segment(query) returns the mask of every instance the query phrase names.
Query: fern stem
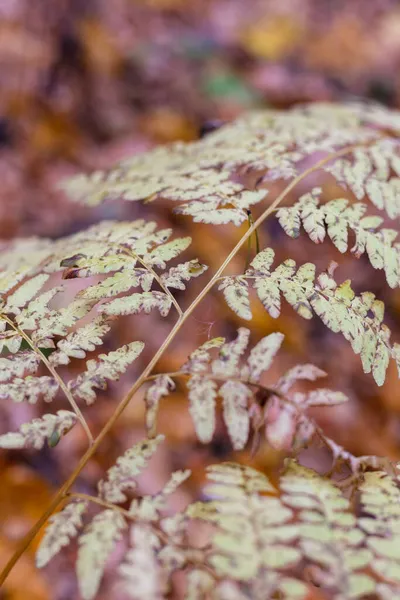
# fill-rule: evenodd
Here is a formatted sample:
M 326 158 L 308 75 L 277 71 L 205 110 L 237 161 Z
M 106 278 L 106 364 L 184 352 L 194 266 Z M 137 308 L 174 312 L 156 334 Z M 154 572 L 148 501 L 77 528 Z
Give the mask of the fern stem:
M 173 295 L 167 287 L 163 283 L 159 275 L 155 272 L 153 268 L 147 265 L 144 260 L 134 252 L 124 248 L 124 250 L 128 255 L 132 257 L 136 260 L 148 271 L 152 274 L 154 278 L 157 282 L 160 287 L 169 298 L 177 311 L 179 317 L 182 317 L 183 312 L 180 306 Z
M 134 395 L 152 371 L 158 361 L 167 349 L 184 323 L 189 317 L 212 288 L 230 262 L 254 232 L 285 198 L 291 190 L 310 174 L 319 169 L 329 161 L 349 153 L 363 144 L 356 144 L 340 150 L 325 157 L 292 180 L 277 197 L 273 203 L 262 213 L 242 237 L 203 289 L 177 321 L 165 340 L 135 383 L 122 400 L 91 446 L 82 457 L 72 474 L 59 490 L 48 508 L 38 521 L 21 541 L 17 549 L 0 574 L 0 586 L 4 583 L 9 573 L 20 557 L 65 496 L 101 443 L 127 406 Z
M 70 498 L 74 498 L 88 501 L 103 507 L 106 508 L 118 511 L 126 518 L 129 520 L 135 520 L 135 517 L 126 510 L 112 503 L 107 502 L 99 498 L 83 493 L 77 493 L 74 492 L 66 494 L 66 497 Z
M 30 347 L 38 356 L 56 381 L 63 392 L 81 424 L 88 438 L 90 446 L 94 443 L 94 439 L 87 423 L 79 407 L 73 397 L 73 396 L 63 380 L 45 356 L 27 334 L 21 329 L 9 318 L 5 315 L 1 315 L 1 318 L 7 322 L 26 342 Z

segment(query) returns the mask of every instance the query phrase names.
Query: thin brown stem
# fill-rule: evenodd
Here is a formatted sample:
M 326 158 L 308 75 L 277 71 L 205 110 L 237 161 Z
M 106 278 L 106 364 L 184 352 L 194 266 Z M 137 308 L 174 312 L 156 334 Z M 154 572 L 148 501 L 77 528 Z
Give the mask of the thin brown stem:
M 191 315 L 200 303 L 212 288 L 227 266 L 254 232 L 285 198 L 290 191 L 310 174 L 319 169 L 325 164 L 334 159 L 350 152 L 359 145 L 354 145 L 343 149 L 324 158 L 292 180 L 277 197 L 273 203 L 264 211 L 242 237 L 200 293 L 180 317 L 161 346 L 127 394 L 122 400 L 109 420 L 105 425 L 92 445 L 82 457 L 74 471 L 58 492 L 49 507 L 44 514 L 20 543 L 16 551 L 4 568 L 0 575 L 0 586 L 4 582 L 12 568 L 34 538 L 47 519 L 57 507 L 62 499 L 68 491 L 119 417 L 129 403 L 131 399 L 149 375 L 160 358 L 168 348 L 183 324 Z
M 79 407 L 75 401 L 70 391 L 63 380 L 45 356 L 27 334 L 14 323 L 10 318 L 3 314 L 0 317 L 9 324 L 26 342 L 30 347 L 39 357 L 58 384 L 78 418 L 88 438 L 90 446 L 92 445 L 94 440 L 88 425 Z
M 66 496 L 68 498 L 84 500 L 91 502 L 100 506 L 120 512 L 123 516 L 129 520 L 135 520 L 135 517 L 126 510 L 114 504 L 105 501 L 97 497 L 82 493 L 78 493 L 72 492 L 74 493 L 67 493 Z

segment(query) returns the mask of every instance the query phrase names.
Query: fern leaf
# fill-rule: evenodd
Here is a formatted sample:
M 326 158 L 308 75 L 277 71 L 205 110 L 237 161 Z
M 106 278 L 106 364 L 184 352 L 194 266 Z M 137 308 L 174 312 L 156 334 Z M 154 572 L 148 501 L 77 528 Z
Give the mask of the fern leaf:
M 159 541 L 150 528 L 143 525 L 133 525 L 130 534 L 132 548 L 127 553 L 123 562 L 119 568 L 119 571 L 123 579 L 123 588 L 129 598 L 133 600 L 161 600 L 165 597 L 163 592 L 162 571 L 156 556 L 156 550 L 159 545 Z
M 207 341 L 194 351 L 190 355 L 188 361 L 183 365 L 182 370 L 184 372 L 195 373 L 199 373 L 207 370 L 207 365 L 211 360 L 211 356 L 210 351 L 214 348 L 219 348 L 225 343 L 225 338 L 219 337 Z M 400 359 L 400 352 L 399 353 L 399 361 Z
M 101 581 L 107 561 L 113 550 L 117 542 L 121 539 L 123 531 L 126 526 L 126 521 L 120 513 L 111 509 L 107 509 L 96 515 L 80 537 L 77 561 L 76 565 L 79 588 L 81 595 L 84 600 L 90 600 L 96 596 Z
M 239 328 L 237 337 L 234 341 L 226 343 L 220 347 L 218 358 L 212 362 L 211 368 L 214 375 L 231 376 L 237 373 L 239 361 L 241 356 L 246 350 L 251 332 L 245 328 Z
M 202 275 L 208 268 L 207 266 L 199 263 L 197 259 L 180 264 L 176 267 L 170 268 L 168 272 L 161 275 L 160 279 L 164 286 L 169 288 L 173 288 L 185 291 L 186 287 L 183 282 Z
M 310 364 L 303 364 L 301 365 L 297 365 L 286 372 L 279 380 L 276 387 L 282 394 L 287 394 L 292 386 L 298 381 L 301 380 L 315 381 L 319 378 L 324 377 L 328 374 L 314 365 Z
M 41 449 L 47 440 L 51 446 L 56 444 L 60 438 L 68 432 L 75 424 L 77 420 L 75 413 L 69 411 L 61 410 L 56 414 L 47 414 L 40 418 L 35 419 L 31 422 L 22 425 L 18 433 L 14 433 L 10 432 L 0 436 L 0 448 L 16 449 L 21 448 L 33 448 L 37 450 Z
M 390 358 L 396 358 L 396 351 L 389 343 L 390 331 L 383 323 L 384 304 L 367 291 L 356 297 L 349 280 L 338 286 L 332 276 L 335 265 L 331 266 L 327 273 L 322 273 L 315 280 L 315 266 L 309 263 L 300 266 L 296 273 L 296 263 L 292 260 L 286 260 L 273 271 L 269 270 L 275 253 L 270 249 L 265 249 L 255 258 L 244 276 L 239 276 L 240 280 L 246 278 L 253 283 L 259 297 L 271 317 L 276 318 L 280 313 L 280 292 L 303 318 L 310 319 L 313 315 L 312 309 L 319 316 L 325 325 L 335 333 L 341 332 L 351 344 L 354 352 L 360 354 L 365 374 L 372 372 L 374 379 L 379 386 L 383 385 Z
M 185 250 L 188 248 L 192 240 L 189 236 L 185 238 L 179 238 L 165 244 L 158 246 L 148 254 L 144 256 L 145 263 L 162 269 L 166 268 L 166 263 L 175 258 Z
M 383 219 L 372 216 L 362 217 L 368 208 L 365 204 L 359 203 L 349 206 L 347 200 L 343 199 L 333 200 L 319 207 L 319 197 L 321 193 L 321 188 L 315 188 L 311 193 L 303 195 L 293 207 L 278 209 L 277 216 L 280 223 L 288 235 L 296 238 L 299 234 L 301 221 L 311 240 L 318 244 L 324 240 L 326 232 L 338 250 L 343 253 L 348 250 L 348 230 L 352 231 L 356 239 L 355 245 L 351 250 L 358 258 L 366 251 L 372 266 L 376 269 L 384 269 L 389 286 L 394 288 L 400 285 L 400 257 L 398 249 L 393 243 L 397 236 L 397 232 L 390 229 L 377 230 Z
M 225 299 L 229 307 L 241 318 L 245 320 L 251 320 L 252 316 L 249 296 L 248 283 L 244 278 L 236 277 L 237 278 L 227 277 L 222 280 L 217 290 L 223 291 Z
M 280 586 L 285 582 L 287 598 L 305 598 L 308 588 L 298 580 L 297 595 L 290 595 L 289 577 L 286 581 L 284 569 L 291 570 L 301 559 L 301 552 L 296 546 L 299 531 L 296 525 L 289 524 L 293 516 L 293 511 L 282 504 L 278 497 L 261 495 L 262 491 L 276 494 L 276 491 L 265 476 L 247 467 L 231 463 L 224 463 L 208 468 L 208 477 L 213 483 L 207 491 L 210 496 L 219 499 L 204 503 L 197 503 L 188 508 L 190 516 L 215 524 L 216 530 L 212 540 L 212 550 L 210 561 L 218 577 L 228 577 L 232 580 L 251 584 L 259 577 L 263 583 L 263 593 L 269 597 L 280 590 Z
M 230 381 L 226 381 L 220 388 L 218 393 L 223 398 L 223 410 L 224 420 L 227 427 L 229 435 L 235 450 L 243 449 L 248 439 L 250 426 L 250 418 L 248 408 L 249 399 L 252 398 L 252 393 L 246 385 L 240 382 Z
M 145 496 L 140 499 L 133 499 L 129 508 L 129 512 L 135 519 L 143 521 L 147 523 L 151 522 L 155 522 L 161 518 L 161 511 L 167 507 L 168 497 L 174 493 L 177 489 L 191 474 L 190 470 L 175 471 L 169 480 L 160 492 L 153 496 Z M 174 530 L 174 526 L 169 521 L 168 534 L 171 538 L 171 543 L 178 532 Z M 178 514 L 177 516 L 178 520 L 183 516 Z M 164 554 L 168 551 L 164 548 Z
M 20 350 L 23 339 L 15 330 L 3 330 L 0 334 L 0 352 L 6 349 L 12 354 L 16 353 Z M 1 320 L 0 322 L 0 328 L 1 326 Z
M 63 337 L 68 334 L 68 330 L 78 321 L 89 313 L 95 304 L 95 301 L 81 298 L 76 298 L 67 306 L 58 310 L 49 310 L 39 322 L 37 327 L 31 337 L 38 345 L 41 345 L 41 341 L 50 337 L 59 336 Z
M 330 406 L 344 403 L 348 401 L 348 397 L 340 391 L 333 391 L 329 389 L 323 388 L 319 388 L 319 389 L 312 391 L 306 395 L 302 401 L 306 403 L 308 407 L 309 406 Z
M 96 398 L 96 394 L 93 388 L 105 389 L 107 385 L 106 380 L 116 381 L 132 362 L 137 358 L 144 348 L 143 342 L 135 341 L 107 354 L 102 354 L 95 360 L 89 360 L 86 364 L 87 370 L 81 374 L 74 380 L 68 382 L 68 386 L 75 396 L 84 399 L 88 405 L 92 404 Z
M 373 554 L 372 567 L 377 576 L 395 583 L 398 595 L 400 587 L 400 552 L 399 548 L 400 534 L 399 504 L 400 498 L 400 492 L 398 481 L 391 479 L 388 474 L 381 471 L 365 472 L 364 479 L 359 488 L 361 495 L 361 504 L 364 515 L 359 518 L 359 525 L 367 536 L 366 545 Z
M 339 183 L 345 188 L 349 188 L 360 201 L 365 195 L 379 210 L 385 210 L 389 217 L 393 219 L 400 215 L 400 204 L 398 200 L 399 182 L 398 156 L 399 148 L 398 141 L 390 138 L 383 138 L 366 147 L 355 149 L 350 156 L 337 159 L 330 165 L 325 167 L 325 170 L 332 174 Z M 390 173 L 393 168 L 397 177 L 390 177 Z
M 163 317 L 167 316 L 171 307 L 171 299 L 165 293 L 157 291 L 151 291 L 149 292 L 137 293 L 124 297 L 113 300 L 108 303 L 101 306 L 100 310 L 103 314 L 110 315 L 120 315 L 137 314 L 141 312 L 149 313 L 155 308 L 157 308 Z
M 17 288 L 17 290 L 7 298 L 7 302 L 3 310 L 7 313 L 13 313 L 18 314 L 21 308 L 25 306 L 29 301 L 33 299 L 49 278 L 49 275 L 45 274 L 40 274 L 29 279 Z
M 205 378 L 200 375 L 195 375 L 188 381 L 189 397 L 189 410 L 192 417 L 198 438 L 204 443 L 210 443 L 215 429 L 215 402 L 217 395 L 217 385 L 212 379 Z
M 106 274 L 117 271 L 124 268 L 133 268 L 135 264 L 130 256 L 121 253 L 116 255 L 96 256 L 89 257 L 83 254 L 80 254 L 63 259 L 60 264 L 61 266 L 66 268 L 63 274 L 63 279 L 80 278 L 84 278 L 102 274 Z
M 150 287 L 153 279 L 153 276 L 148 273 L 138 273 L 138 270 L 132 269 L 130 278 L 125 271 L 115 273 L 101 282 L 87 288 L 80 292 L 80 297 L 96 300 L 98 301 L 104 298 L 110 298 L 116 296 L 121 293 L 129 291 L 132 287 L 136 287 L 142 283 L 144 276 L 148 281 L 148 276 L 150 275 Z
M 55 295 L 63 291 L 65 289 L 61 286 L 57 286 L 41 294 L 35 299 L 30 302 L 24 309 L 22 309 L 16 317 L 16 322 L 23 330 L 34 330 L 45 316 L 51 313 L 48 305 Z
M 76 358 L 81 359 L 86 357 L 86 353 L 95 350 L 96 346 L 103 343 L 103 336 L 110 330 L 111 326 L 110 322 L 106 320 L 102 317 L 98 317 L 89 323 L 72 332 L 57 343 L 57 350 L 50 355 L 49 360 L 54 366 L 68 364 L 71 358 Z
M 52 377 L 46 376 L 36 377 L 32 376 L 28 376 L 24 378 L 15 377 L 12 382 L 4 384 L 0 384 L 0 398 L 11 398 L 15 403 L 26 402 L 34 405 L 42 396 L 45 402 L 51 402 L 54 398 L 58 390 L 58 385 Z
M 108 502 L 117 503 L 124 502 L 127 498 L 125 494 L 125 490 L 132 490 L 136 488 L 135 477 L 139 475 L 146 466 L 148 462 L 155 452 L 158 446 L 165 437 L 160 435 L 155 438 L 137 443 L 122 456 L 118 459 L 116 463 L 107 473 L 107 479 L 100 481 L 98 487 L 100 497 Z
M 299 365 L 290 370 L 273 385 L 266 389 L 258 384 L 263 373 L 268 370 L 283 341 L 282 333 L 274 333 L 267 336 L 251 349 L 246 362 L 243 356 L 248 343 L 250 331 L 240 327 L 236 341 L 226 343 L 221 337 L 210 340 L 193 352 L 176 376 L 186 375 L 188 392 L 189 408 L 198 439 L 204 443 L 211 441 L 215 430 L 216 420 L 215 414 L 217 397 L 222 398 L 223 418 L 235 450 L 243 449 L 248 439 L 251 424 L 258 440 L 260 429 L 264 429 L 268 443 L 276 449 L 299 450 L 308 444 L 316 431 L 315 424 L 305 413 L 310 406 L 330 406 L 347 402 L 347 397 L 342 393 L 323 388 L 307 393 L 289 393 L 291 387 L 300 379 L 312 381 L 327 374 L 312 365 Z M 155 434 L 155 420 L 159 401 L 174 389 L 174 384 L 169 375 L 159 375 L 146 394 L 146 420 L 151 435 Z M 211 353 L 212 348 L 219 348 L 219 357 L 213 360 Z
M 267 371 L 270 367 L 276 354 L 280 348 L 284 338 L 283 334 L 276 332 L 265 337 L 251 349 L 246 366 L 242 368 L 241 376 L 248 379 L 251 382 L 258 382 L 263 372 Z
M 336 593 L 335 597 L 359 598 L 374 592 L 375 586 L 374 580 L 363 572 L 371 560 L 371 553 L 363 547 L 363 534 L 356 529 L 356 518 L 349 512 L 350 504 L 343 496 L 340 491 L 331 481 L 318 475 L 313 471 L 299 465 L 293 461 L 289 461 L 281 481 L 281 488 L 285 493 L 283 500 L 289 507 L 302 509 L 299 515 L 301 523 L 299 529 L 301 548 L 307 558 L 321 567 L 319 578 L 322 584 L 328 588 L 332 587 Z
M 0 383 L 17 377 L 21 378 L 24 373 L 34 373 L 38 370 L 40 363 L 40 357 L 34 351 L 26 350 L 27 351 L 22 351 L 9 358 L 4 358 L 0 357 Z
M 146 426 L 149 437 L 154 437 L 156 432 L 156 425 L 159 403 L 162 398 L 169 395 L 175 388 L 175 384 L 171 377 L 164 375 L 160 375 L 155 379 L 153 384 L 148 389 L 145 396 L 146 414 Z
M 61 549 L 69 544 L 71 539 L 75 537 L 82 526 L 82 516 L 89 504 L 85 501 L 81 501 L 77 502 L 73 501 L 67 505 L 64 509 L 50 518 L 49 523 L 36 554 L 36 563 L 39 568 L 44 567 Z

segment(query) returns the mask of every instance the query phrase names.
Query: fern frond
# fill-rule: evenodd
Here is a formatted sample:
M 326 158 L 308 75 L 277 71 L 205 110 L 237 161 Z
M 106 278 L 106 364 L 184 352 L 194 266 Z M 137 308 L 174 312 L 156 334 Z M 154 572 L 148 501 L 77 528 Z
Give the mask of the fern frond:
M 400 594 L 400 494 L 399 479 L 395 480 L 389 477 L 387 473 L 379 471 L 365 473 L 364 480 L 359 487 L 362 515 L 358 521 L 359 527 L 367 534 L 366 546 L 372 552 L 373 558 L 370 565 L 377 576 L 390 581 L 396 586 L 396 594 Z
M 311 319 L 314 311 L 328 328 L 336 333 L 340 332 L 351 343 L 353 351 L 361 356 L 364 372 L 373 374 L 374 379 L 379 386 L 383 385 L 390 358 L 398 359 L 397 345 L 390 346 L 390 331 L 383 322 L 384 306 L 371 292 L 363 292 L 360 296 L 356 296 L 348 279 L 339 286 L 333 278 L 334 264 L 324 273 L 315 278 L 315 266 L 311 263 L 305 263 L 296 270 L 296 262 L 291 259 L 286 260 L 272 272 L 271 267 L 275 252 L 269 248 L 259 253 L 244 274 L 235 278 L 247 295 L 247 302 L 249 292 L 248 285 L 252 284 L 259 298 L 271 317 L 276 318 L 281 314 L 281 293 L 302 318 Z M 232 295 L 229 295 L 228 304 L 241 318 L 248 318 L 248 314 L 242 312 L 243 301 L 241 296 L 236 304 L 232 302 Z M 223 290 L 225 297 L 227 289 L 223 280 L 219 288 Z M 234 278 L 228 277 L 229 282 Z
M 375 591 L 375 581 L 362 571 L 371 563 L 372 556 L 370 551 L 363 547 L 364 535 L 356 528 L 357 522 L 355 516 L 350 513 L 350 503 L 331 481 L 318 475 L 313 471 L 299 465 L 293 461 L 289 461 L 280 483 L 281 488 L 286 494 L 281 498 L 289 507 L 301 509 L 298 516 L 300 522 L 299 531 L 301 549 L 307 559 L 319 567 L 316 573 L 318 582 L 335 591 L 335 598 L 360 598 Z
M 301 223 L 312 241 L 319 243 L 323 242 L 327 234 L 337 249 L 342 253 L 348 251 L 348 231 L 352 231 L 355 236 L 355 244 L 351 250 L 358 259 L 365 251 L 374 269 L 384 269 L 387 281 L 390 287 L 394 288 L 400 285 L 400 261 L 399 244 L 392 245 L 397 236 L 397 231 L 390 229 L 378 229 L 384 219 L 374 216 L 364 216 L 367 209 L 367 205 L 360 203 L 350 205 L 347 199 L 336 199 L 319 206 L 319 198 L 322 191 L 321 188 L 314 188 L 311 192 L 301 196 L 293 206 L 279 209 L 277 213 L 278 220 L 285 231 L 291 238 L 299 237 Z
M 132 362 L 137 358 L 144 348 L 143 342 L 135 341 L 107 354 L 101 354 L 97 359 L 89 360 L 86 364 L 87 370 L 79 375 L 76 379 L 68 382 L 68 387 L 75 396 L 85 400 L 88 405 L 92 404 L 96 398 L 96 393 L 93 388 L 104 389 L 108 386 L 106 380 L 116 381 Z
M 161 600 L 165 597 L 162 582 L 163 578 L 162 570 L 156 555 L 156 551 L 160 544 L 159 540 L 149 527 L 142 525 L 133 525 L 130 532 L 131 549 L 126 553 L 124 561 L 119 568 L 119 572 L 122 577 L 122 586 L 128 597 L 134 600 Z
M 115 465 L 108 470 L 106 479 L 100 481 L 98 485 L 99 496 L 109 502 L 116 503 L 120 503 L 127 500 L 125 493 L 126 490 L 132 490 L 136 488 L 136 484 L 135 477 L 139 475 L 146 466 L 148 462 L 156 451 L 158 446 L 165 437 L 160 435 L 153 439 L 138 443 L 128 450 L 123 456 L 119 457 Z
M 345 188 L 349 188 L 359 201 L 365 196 L 379 209 L 385 211 L 390 218 L 395 219 L 400 215 L 399 191 L 400 187 L 400 145 L 397 139 L 387 137 L 376 141 L 367 147 L 355 149 L 350 157 L 344 157 L 337 159 L 330 165 L 324 168 Z M 396 177 L 390 177 L 393 170 Z
M 121 315 L 136 314 L 143 312 L 148 314 L 156 307 L 159 311 L 161 316 L 167 316 L 172 304 L 171 300 L 165 293 L 157 291 L 148 291 L 150 292 L 136 293 L 129 296 L 113 300 L 108 303 L 101 306 L 100 310 L 103 314 L 110 315 Z
M 102 579 L 107 560 L 110 556 L 116 544 L 122 537 L 123 531 L 127 527 L 127 523 L 123 516 L 118 512 L 112 509 L 108 509 L 101 512 L 94 517 L 89 525 L 83 532 L 79 539 L 79 546 L 76 566 L 79 589 L 83 600 L 90 600 L 95 597 Z
M 219 224 L 233 223 L 238 226 L 246 221 L 248 208 L 266 199 L 266 190 L 251 190 L 238 175 L 251 171 L 262 174 L 264 184 L 277 179 L 289 179 L 298 175 L 302 168 L 301 161 L 320 151 L 331 153 L 343 148 L 359 144 L 383 145 L 387 154 L 395 154 L 394 143 L 382 125 L 381 130 L 370 120 L 368 108 L 363 111 L 359 106 L 312 105 L 288 111 L 269 110 L 250 113 L 200 140 L 189 144 L 178 143 L 135 156 L 118 164 L 107 172 L 96 172 L 88 176 L 80 175 L 66 182 L 63 187 L 73 199 L 93 205 L 110 198 L 122 198 L 128 200 L 154 200 L 161 197 L 182 203 L 175 212 L 192 216 L 196 222 Z M 387 119 L 394 113 L 386 111 Z
M 275 496 L 276 490 L 264 475 L 247 467 L 230 462 L 208 468 L 208 478 L 213 482 L 208 491 L 208 495 L 217 499 L 204 503 L 197 503 L 189 507 L 188 512 L 191 517 L 210 522 L 217 527 L 212 540 L 212 552 L 209 560 L 217 576 L 253 585 L 258 578 L 262 581 L 264 597 L 271 597 L 279 591 L 283 591 L 285 599 L 304 598 L 307 593 L 307 586 L 300 581 L 291 578 L 290 574 L 295 565 L 301 560 L 302 555 L 297 543 L 299 532 L 298 526 L 291 524 L 294 512 L 286 506 Z M 274 495 L 261 495 L 264 491 Z
M 88 505 L 87 501 L 74 501 L 70 503 L 58 513 L 54 515 L 50 518 L 49 523 L 36 554 L 36 563 L 39 568 L 44 567 L 63 547 L 67 546 L 70 542 L 78 533 L 83 524 L 82 517 Z
M 249 341 L 250 331 L 240 327 L 236 340 L 226 343 L 221 337 L 208 341 L 190 355 L 189 359 L 178 372 L 157 376 L 146 394 L 146 422 L 149 435 L 154 436 L 156 428 L 156 416 L 160 400 L 175 389 L 174 378 L 183 377 L 188 389 L 189 409 L 198 439 L 204 443 L 210 442 L 215 431 L 217 398 L 222 398 L 223 416 L 234 449 L 241 450 L 248 441 L 251 425 L 258 437 L 260 429 L 264 429 L 268 442 L 275 448 L 299 449 L 308 443 L 317 431 L 313 422 L 305 413 L 308 407 L 320 405 L 330 406 L 348 401 L 343 393 L 323 388 L 312 391 L 306 394 L 290 392 L 290 388 L 299 380 L 313 381 L 327 374 L 312 365 L 298 365 L 286 373 L 273 385 L 267 388 L 259 384 L 262 374 L 269 369 L 283 341 L 282 333 L 272 333 L 264 338 L 250 350 L 247 360 L 243 357 Z M 212 358 L 211 350 L 219 348 L 218 358 Z
M 34 405 L 40 398 L 43 398 L 45 402 L 51 402 L 57 394 L 58 388 L 58 384 L 52 377 L 46 376 L 36 377 L 32 376 L 28 376 L 24 378 L 15 377 L 12 381 L 5 384 L 0 384 L 0 398 L 9 398 L 15 402 L 27 402 Z
M 22 425 L 18 433 L 14 433 L 10 432 L 0 436 L 0 448 L 33 448 L 37 450 L 41 449 L 47 441 L 50 446 L 55 446 L 61 437 L 67 433 L 77 423 L 77 416 L 73 412 L 61 410 L 54 415 L 46 414 L 40 418 L 35 419 L 31 422 Z
M 6 313 L 13 313 L 18 314 L 22 308 L 31 300 L 32 300 L 44 285 L 50 277 L 46 274 L 39 274 L 28 280 L 18 287 L 16 291 L 7 297 L 7 301 L 4 307 L 2 307 L 2 311 Z
M 168 272 L 162 274 L 160 279 L 166 288 L 173 288 L 181 290 L 185 290 L 186 288 L 184 281 L 188 281 L 192 278 L 195 278 L 203 274 L 208 268 L 207 266 L 199 263 L 197 259 L 182 263 L 176 267 L 171 267 Z
M 71 358 L 76 358 L 81 359 L 86 357 L 86 353 L 95 350 L 96 346 L 103 344 L 103 337 L 111 329 L 111 322 L 101 316 L 74 331 L 70 333 L 63 339 L 57 343 L 57 350 L 52 353 L 49 358 L 50 363 L 55 366 L 68 364 Z
M 0 357 L 0 383 L 17 377 L 21 377 L 25 374 L 29 373 L 30 374 L 36 373 L 40 364 L 40 358 L 36 353 L 31 350 L 25 350 L 7 358 Z

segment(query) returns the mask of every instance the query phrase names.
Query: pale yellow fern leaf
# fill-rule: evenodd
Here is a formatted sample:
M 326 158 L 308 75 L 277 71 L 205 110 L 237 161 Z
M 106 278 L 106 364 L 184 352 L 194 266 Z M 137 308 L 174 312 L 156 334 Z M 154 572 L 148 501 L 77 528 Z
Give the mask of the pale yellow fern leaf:
M 127 525 L 126 521 L 120 513 L 112 509 L 107 509 L 96 515 L 85 529 L 79 539 L 79 546 L 76 567 L 79 588 L 81 596 L 85 600 L 92 600 L 96 595 L 99 588 L 107 561 L 119 540 L 121 539 L 123 532 Z
M 301 466 L 293 461 L 289 461 L 279 484 L 284 493 L 282 501 L 293 509 L 299 509 L 298 518 L 300 522 L 298 529 L 301 549 L 307 559 L 320 567 L 316 572 L 317 582 L 327 588 L 334 590 L 334 598 L 361 598 L 375 591 L 375 581 L 363 571 L 370 563 L 372 557 L 371 552 L 363 547 L 364 535 L 357 527 L 357 520 L 350 510 L 350 503 L 330 480 L 320 476 L 312 470 Z
M 159 545 L 159 541 L 150 528 L 143 525 L 136 524 L 131 527 L 130 535 L 131 547 L 126 554 L 124 560 L 118 569 L 122 579 L 122 585 L 127 597 L 133 600 L 161 600 L 165 597 L 164 593 L 165 583 L 163 580 L 163 573 L 156 555 L 156 550 Z
M 77 536 L 79 530 L 82 526 L 82 516 L 88 505 L 87 501 L 73 501 L 59 512 L 51 517 L 46 530 L 36 554 L 36 563 L 39 568 L 44 567 L 63 547 L 67 546 L 74 537 Z
M 50 446 L 55 446 L 61 437 L 67 433 L 76 424 L 77 418 L 75 413 L 69 411 L 61 410 L 54 414 L 45 414 L 44 416 L 23 424 L 16 433 L 10 432 L 0 436 L 0 448 L 8 448 L 12 449 L 25 448 L 41 449 L 47 441 Z
M 68 382 L 68 387 L 75 396 L 84 399 L 87 404 L 92 404 L 96 398 L 95 388 L 105 389 L 107 384 L 106 380 L 117 381 L 120 376 L 139 355 L 142 351 L 144 347 L 143 342 L 135 341 L 121 347 L 107 354 L 100 354 L 97 359 L 89 360 L 86 364 L 87 370 L 81 374 L 75 379 Z
M 118 458 L 116 464 L 108 470 L 107 474 L 105 479 L 100 481 L 98 485 L 99 496 L 108 502 L 117 503 L 126 501 L 126 491 L 135 489 L 137 485 L 135 479 L 145 468 L 148 462 L 156 451 L 158 446 L 165 437 L 160 435 L 155 438 L 137 443 L 122 456 Z

